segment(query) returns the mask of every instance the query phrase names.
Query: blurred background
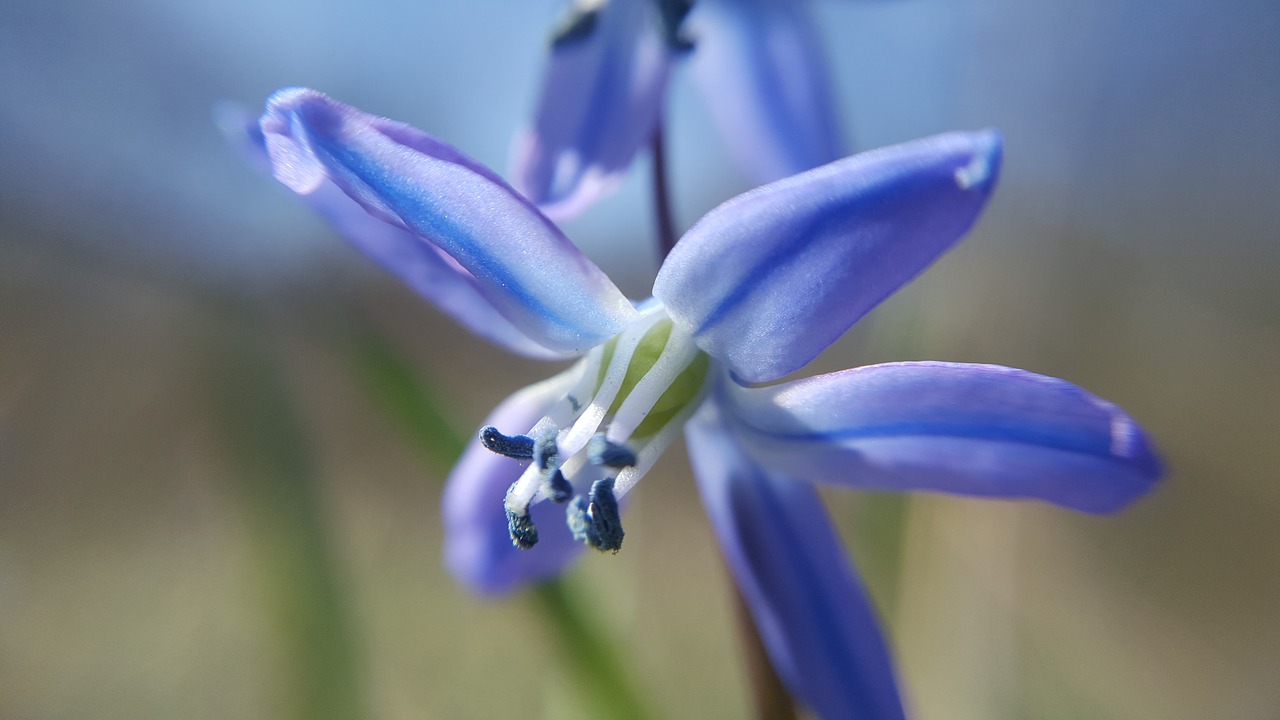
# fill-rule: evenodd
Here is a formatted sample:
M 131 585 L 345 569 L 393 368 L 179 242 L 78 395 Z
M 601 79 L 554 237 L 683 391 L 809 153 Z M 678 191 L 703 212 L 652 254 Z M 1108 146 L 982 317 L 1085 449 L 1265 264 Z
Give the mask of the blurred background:
M 545 41 L 560 6 L 555 2 L 330 2 L 5 0 L 0 6 L 0 717 L 20 719 L 592 717 L 569 646 L 547 608 L 564 599 L 611 644 L 652 717 L 743 718 L 751 707 L 729 589 L 679 445 L 635 493 L 622 554 L 584 558 L 555 597 L 530 593 L 481 602 L 456 586 L 440 565 L 439 491 L 453 454 L 497 401 L 553 369 L 507 356 L 453 325 L 349 248 L 286 189 L 242 164 L 210 120 L 220 100 L 256 107 L 278 86 L 309 85 L 368 111 L 413 123 L 502 171 L 512 135 L 532 108 Z M 826 496 L 888 624 L 906 693 L 918 718 L 1280 718 L 1280 31 L 1280 5 L 1272 0 L 904 0 L 856 3 L 815 0 L 850 148 L 864 149 L 951 129 L 999 126 L 1007 143 L 1000 190 L 970 238 L 831 348 L 805 374 L 888 360 L 939 359 L 1007 364 L 1069 379 L 1127 408 L 1155 437 L 1171 468 L 1165 484 L 1121 515 L 1097 518 L 1035 504 L 831 492 Z M 672 182 L 680 227 L 747 186 L 721 145 L 687 72 L 678 73 L 668 106 Z M 565 229 L 629 294 L 644 295 L 656 269 L 644 162 L 619 191 Z

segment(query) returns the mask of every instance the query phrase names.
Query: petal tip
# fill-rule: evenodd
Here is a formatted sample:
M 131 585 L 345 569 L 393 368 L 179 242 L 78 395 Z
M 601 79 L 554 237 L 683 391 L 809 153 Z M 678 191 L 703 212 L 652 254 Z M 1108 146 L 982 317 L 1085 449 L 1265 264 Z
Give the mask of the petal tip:
M 260 121 L 260 126 L 271 162 L 273 175 L 282 183 L 299 194 L 310 194 L 322 185 L 326 177 L 326 170 L 316 157 L 306 136 L 327 121 L 337 121 L 335 102 L 318 91 L 299 87 L 289 87 L 277 91 L 267 100 L 266 109 Z
M 298 86 L 291 86 L 278 89 L 266 100 L 267 114 L 286 113 L 292 112 L 306 105 L 311 104 L 327 105 L 333 102 L 329 97 L 318 91 L 309 88 Z
M 1126 508 L 1139 498 L 1151 491 L 1166 475 L 1166 468 L 1150 437 L 1135 420 L 1117 408 L 1117 414 L 1113 417 L 1111 431 L 1111 456 L 1128 466 L 1133 478 L 1125 493 L 1117 496 L 1115 503 L 1107 503 L 1091 511 L 1102 514 L 1114 513 Z
M 954 174 L 956 184 L 962 190 L 979 190 L 987 193 L 993 187 L 998 176 L 1003 154 L 1003 139 L 999 131 L 989 128 L 972 134 L 970 138 L 973 149 L 972 157 L 966 165 L 957 169 Z

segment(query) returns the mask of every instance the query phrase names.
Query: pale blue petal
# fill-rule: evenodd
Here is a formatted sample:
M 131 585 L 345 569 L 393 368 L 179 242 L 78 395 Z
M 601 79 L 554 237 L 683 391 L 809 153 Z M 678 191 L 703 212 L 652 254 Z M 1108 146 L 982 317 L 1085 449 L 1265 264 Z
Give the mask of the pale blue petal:
M 809 17 L 809 3 L 804 0 L 700 0 L 689 20 L 696 45 L 691 61 L 692 71 L 720 134 L 755 184 L 763 184 L 834 161 L 843 155 L 822 42 Z
M 930 490 L 987 497 L 1037 499 L 1088 512 L 1113 512 L 1150 490 L 1164 470 L 1145 432 L 1124 410 L 1063 380 L 1000 366 L 929 362 L 869 366 L 769 387 L 747 389 L 725 382 L 720 393 L 734 431 L 756 459 L 770 469 L 807 480 L 881 490 Z
M 601 270 L 584 257 L 545 216 L 491 172 L 447 145 L 411 127 L 364 113 L 308 89 L 287 89 L 274 94 L 261 121 L 275 175 L 281 182 L 305 196 L 333 184 L 377 219 L 406 230 L 470 274 L 478 291 L 522 333 L 545 348 L 560 352 L 582 352 L 610 338 L 636 315 L 631 305 Z
M 900 720 L 904 715 L 889 654 L 874 608 L 853 569 L 815 491 L 809 485 L 766 473 L 749 459 L 722 426 L 714 403 L 708 403 L 687 427 L 688 444 L 701 495 L 727 563 L 750 610 L 773 665 L 791 692 L 811 710 L 826 719 Z
M 328 180 L 313 192 L 302 197 L 354 245 L 475 334 L 511 351 L 528 357 L 550 359 L 565 357 L 565 353 L 557 352 L 543 347 L 523 333 L 497 311 L 473 276 L 433 245 L 400 226 L 388 223 L 370 214 Z M 231 143 L 250 164 L 266 172 L 271 172 L 270 160 L 258 119 L 239 107 L 224 104 L 217 109 L 217 123 Z
M 545 501 L 534 506 L 530 511 L 538 530 L 539 541 L 533 548 L 524 550 L 513 547 L 503 502 L 508 489 L 528 465 L 487 451 L 476 438 L 470 444 L 447 480 L 442 501 L 445 564 L 458 581 L 473 592 L 489 595 L 506 593 L 558 574 L 586 547 L 573 539 L 566 525 L 564 506 Z M 524 389 L 504 401 L 484 422 L 509 433 L 525 433 L 570 389 L 576 376 L 570 372 Z
M 653 294 L 665 303 L 672 317 L 693 333 L 700 348 L 723 362 L 738 377 L 751 383 L 773 380 L 801 368 L 879 302 L 922 271 L 972 226 L 995 184 L 1001 153 L 1000 136 L 992 130 L 973 133 L 950 133 L 853 156 L 738 196 L 711 211 L 679 241 L 658 274 Z
M 659 121 L 674 54 L 664 38 L 647 0 L 614 0 L 593 11 L 584 31 L 558 40 L 551 47 L 534 122 L 519 135 L 512 153 L 512 184 L 552 217 L 566 218 L 576 214 L 616 185 L 642 146 L 651 141 Z

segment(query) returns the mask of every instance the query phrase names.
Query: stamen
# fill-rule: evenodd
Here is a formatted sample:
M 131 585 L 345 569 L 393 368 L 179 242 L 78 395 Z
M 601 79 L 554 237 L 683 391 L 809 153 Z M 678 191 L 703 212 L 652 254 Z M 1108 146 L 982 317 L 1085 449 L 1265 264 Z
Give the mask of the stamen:
M 554 502 L 558 504 L 566 502 L 573 497 L 573 486 L 566 478 L 561 469 L 555 468 L 550 474 L 546 482 L 546 491 L 550 499 Z
M 529 549 L 535 546 L 538 541 L 538 532 L 529 514 L 521 515 L 509 510 L 506 512 L 509 532 L 514 546 L 521 549 Z
M 556 441 L 557 429 L 553 426 L 544 427 L 532 445 L 531 458 L 540 469 L 546 470 L 556 465 L 559 453 Z
M 622 386 L 634 354 L 649 330 L 667 316 L 662 312 L 650 312 L 618 336 L 618 340 L 612 347 L 612 353 L 591 399 L 570 428 L 560 439 L 560 446 L 566 455 L 572 456 L 582 449 L 603 422 Z M 604 353 L 593 351 L 592 356 Z
M 587 446 L 587 451 L 590 461 L 594 465 L 601 465 L 614 468 L 620 468 L 634 466 L 637 461 L 636 453 L 624 444 L 612 442 L 601 432 L 592 437 Z
M 624 536 L 617 502 L 613 492 L 614 478 L 605 478 L 595 482 L 590 491 L 589 502 L 580 496 L 574 500 L 567 511 L 567 523 L 575 539 L 586 542 L 601 552 L 610 551 L 616 554 L 620 550 Z
M 532 459 L 535 447 L 533 439 L 528 436 L 519 434 L 511 436 L 504 435 L 495 426 L 485 426 L 480 432 L 479 436 L 483 446 L 490 451 L 509 458 L 520 460 Z

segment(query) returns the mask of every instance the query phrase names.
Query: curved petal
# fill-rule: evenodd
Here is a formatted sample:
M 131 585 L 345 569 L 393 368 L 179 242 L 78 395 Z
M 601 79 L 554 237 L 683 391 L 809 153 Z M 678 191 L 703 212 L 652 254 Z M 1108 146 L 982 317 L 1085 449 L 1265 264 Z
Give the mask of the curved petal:
M 567 355 L 543 347 L 520 331 L 489 302 L 475 278 L 436 248 L 400 226 L 387 223 L 370 214 L 328 180 L 303 198 L 354 245 L 387 270 L 399 277 L 411 287 L 473 333 L 517 354 L 540 359 L 557 359 Z M 259 120 L 241 107 L 225 104 L 216 108 L 216 122 L 231 143 L 252 166 L 265 172 L 272 170 Z
M 651 139 L 657 127 L 674 56 L 645 0 L 613 0 L 591 9 L 575 8 L 571 23 L 553 40 L 533 126 L 520 132 L 512 152 L 512 184 L 554 218 L 569 218 L 615 187 L 641 147 Z
M 539 533 L 538 545 L 524 550 L 513 547 L 503 502 L 508 489 L 519 477 L 527 464 L 488 452 L 476 438 L 470 444 L 446 482 L 442 504 L 445 564 L 459 582 L 474 592 L 489 595 L 507 593 L 532 582 L 549 578 L 561 572 L 586 547 L 573 539 L 566 524 L 564 506 L 539 502 L 530 511 Z M 484 423 L 501 428 L 530 428 L 571 388 L 576 373 L 566 372 L 551 379 L 521 390 L 500 404 Z
M 932 490 L 979 496 L 1037 499 L 1094 513 L 1115 511 L 1149 490 L 1164 471 L 1144 431 L 1120 408 L 1062 380 L 1001 366 L 917 361 L 869 366 L 774 386 L 750 389 L 724 382 L 720 395 L 742 444 L 766 467 L 808 480 L 875 489 Z
M 710 112 L 731 151 L 756 184 L 764 184 L 835 160 L 843 155 L 822 42 L 809 17 L 808 3 L 801 0 L 702 0 L 690 18 L 691 32 L 696 39 L 696 49 L 691 58 L 692 71 Z
M 904 715 L 889 654 L 870 600 L 844 553 L 843 547 L 812 487 L 766 473 L 742 453 L 740 446 L 725 429 L 714 404 L 708 402 L 686 429 L 689 448 L 701 495 L 725 558 L 746 601 L 774 667 L 793 694 L 822 718 L 903 719 Z
M 1001 152 L 1000 136 L 992 130 L 973 133 L 950 133 L 853 156 L 735 197 L 710 212 L 678 242 L 658 274 L 653 292 L 694 335 L 701 348 L 727 365 L 738 377 L 750 382 L 771 381 L 802 367 L 879 302 L 922 271 L 971 227 L 995 184 Z
M 276 178 L 303 196 L 322 191 L 331 183 L 378 220 L 410 232 L 427 251 L 444 253 L 441 259 L 466 271 L 485 298 L 522 333 L 545 348 L 561 352 L 582 352 L 610 338 L 636 315 L 632 307 L 610 280 L 577 250 L 549 220 L 490 171 L 440 141 L 409 126 L 364 113 L 308 89 L 279 90 L 269 101 L 261 125 Z

